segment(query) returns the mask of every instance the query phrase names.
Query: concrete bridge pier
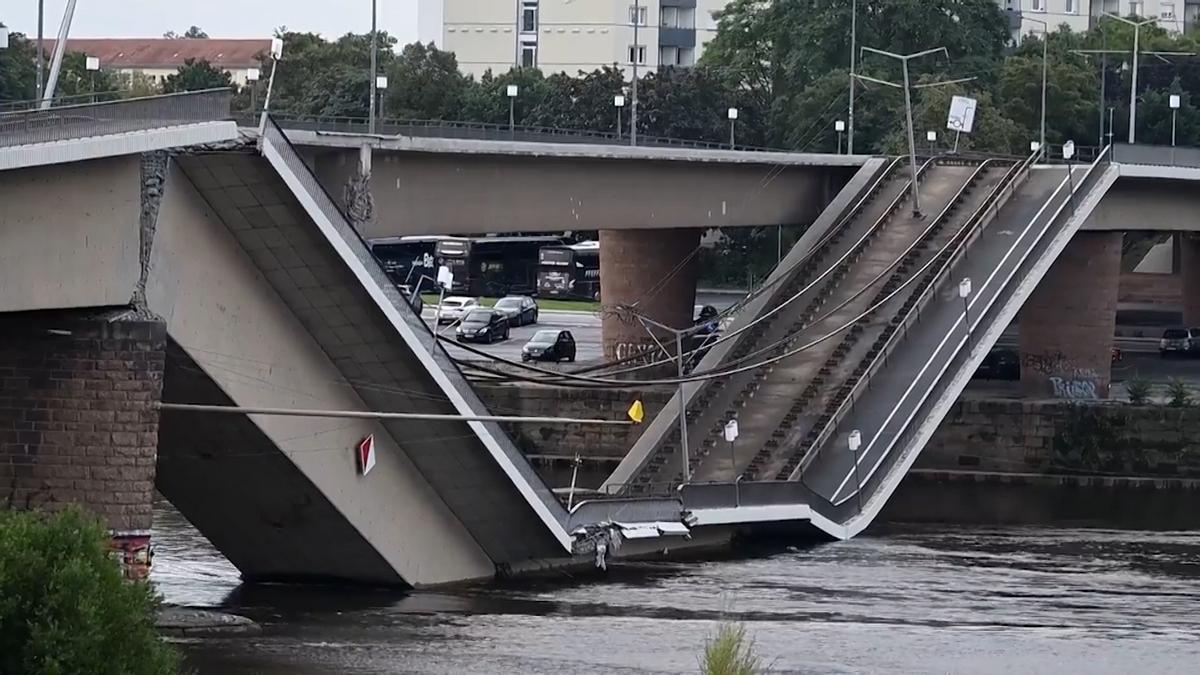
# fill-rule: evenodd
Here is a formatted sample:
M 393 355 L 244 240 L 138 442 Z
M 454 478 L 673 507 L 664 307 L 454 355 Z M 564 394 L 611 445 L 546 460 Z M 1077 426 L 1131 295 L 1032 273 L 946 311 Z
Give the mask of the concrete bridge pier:
M 137 576 L 148 571 L 159 413 L 155 406 L 161 398 L 165 353 L 166 329 L 161 321 L 122 318 L 126 310 L 0 313 L 0 508 L 54 510 L 78 503 L 101 518 L 110 529 L 127 571 Z
M 659 347 L 642 322 L 626 313 L 610 310 L 621 305 L 635 305 L 639 313 L 663 324 L 681 329 L 691 326 L 698 271 L 698 250 L 702 228 L 672 228 L 649 230 L 601 230 L 601 301 L 605 309 L 602 320 L 603 349 L 606 360 L 622 359 L 644 352 L 653 353 Z M 655 335 L 665 343 L 673 341 L 673 336 L 657 330 Z
M 1180 251 L 1179 255 L 1183 319 L 1184 325 L 1191 327 L 1200 326 L 1200 236 L 1193 233 L 1180 233 L 1177 239 Z
M 1021 376 L 1024 395 L 1031 398 L 1095 399 L 1108 398 L 1111 379 L 1111 363 L 1119 285 L 1123 233 L 1115 232 L 1078 232 L 1071 240 L 1019 312 Z

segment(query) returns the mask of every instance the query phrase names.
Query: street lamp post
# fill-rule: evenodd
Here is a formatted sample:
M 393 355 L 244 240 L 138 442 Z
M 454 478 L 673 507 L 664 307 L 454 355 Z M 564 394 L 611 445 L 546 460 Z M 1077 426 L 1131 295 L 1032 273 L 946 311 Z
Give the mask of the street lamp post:
M 1176 145 L 1177 114 L 1181 104 L 1181 97 L 1177 94 L 1171 94 L 1169 98 L 1169 106 L 1172 112 L 1171 143 L 1173 149 Z
M 854 155 L 854 130 L 855 108 L 855 75 L 857 51 L 857 0 L 852 0 L 851 7 L 851 27 L 849 94 L 848 127 L 847 154 Z
M 896 83 L 856 74 L 855 77 L 887 86 L 904 88 L 905 107 L 911 176 L 910 190 L 913 203 L 912 214 L 917 218 L 922 218 L 920 207 L 918 183 L 918 168 L 916 162 L 915 142 L 909 67 L 909 61 L 924 56 L 940 52 L 948 55 L 948 50 L 944 47 L 939 47 L 905 55 L 890 52 L 869 47 L 863 47 L 862 50 L 889 57 L 900 61 L 902 65 L 903 81 L 902 85 Z M 956 80 L 931 84 L 922 86 L 930 86 L 950 84 L 964 80 Z
M 930 154 L 931 156 L 934 154 L 936 141 L 937 141 L 937 132 L 933 130 L 928 130 L 926 134 L 926 139 L 929 145 Z
M 845 122 L 841 120 L 837 120 L 835 123 L 835 130 L 837 137 L 837 154 L 842 154 L 842 141 L 843 133 L 846 132 L 847 127 Z
M 861 446 L 861 432 L 857 429 L 851 431 L 848 437 L 848 446 L 852 454 L 853 466 L 853 470 L 856 486 L 856 493 L 858 512 L 862 513 L 862 484 L 859 475 L 859 461 L 858 452 Z
M 971 278 L 967 277 L 962 279 L 958 286 L 958 295 L 963 301 L 964 320 L 968 352 L 972 349 L 971 340 L 971 327 L 969 315 L 969 300 L 972 290 Z
M 735 446 L 735 442 L 739 434 L 738 423 L 736 419 L 731 419 L 724 425 L 723 432 L 724 438 L 729 444 L 731 464 L 731 481 L 734 485 L 735 491 L 735 506 L 740 506 L 740 491 L 739 478 L 737 474 L 737 470 Z
M 638 111 L 639 59 L 641 48 L 639 44 L 639 28 L 641 21 L 641 9 L 640 0 L 634 0 L 632 20 L 633 26 L 633 42 L 631 58 L 632 75 L 631 90 L 631 109 L 630 146 L 637 146 Z
M 622 137 L 622 110 L 625 105 L 625 95 L 614 95 L 614 106 L 616 109 L 616 120 L 617 136 L 618 142 Z
M 381 98 L 388 87 L 388 78 L 385 74 L 376 76 L 374 81 L 375 89 L 378 93 Z M 373 115 L 372 122 L 372 128 L 375 129 L 375 119 Z M 380 105 L 376 106 L 377 110 L 381 111 L 382 107 L 380 100 Z
M 91 102 L 96 103 L 96 74 L 100 69 L 100 58 L 92 56 L 85 56 L 85 68 L 90 74 L 90 82 Z
M 735 148 L 735 127 L 739 112 L 736 107 L 730 107 L 727 112 L 727 116 L 730 124 L 730 146 L 731 150 Z
M 370 86 L 369 121 L 368 125 L 370 134 L 376 134 L 376 106 L 377 84 L 377 0 L 371 0 L 371 32 L 370 55 L 370 69 L 371 73 Z
M 1132 65 L 1128 143 L 1133 145 L 1136 141 L 1136 115 L 1137 93 L 1139 62 L 1139 53 L 1140 27 L 1157 22 L 1158 18 L 1152 18 L 1141 21 L 1134 21 L 1113 13 L 1106 12 L 1104 16 L 1126 23 L 1134 28 L 1134 35 Z
M 506 93 L 510 103 L 509 112 L 510 138 L 515 138 L 515 100 L 519 92 L 519 85 L 511 84 L 506 86 Z
M 680 381 L 677 387 L 679 426 L 681 454 L 682 482 L 686 483 L 690 481 L 690 467 L 685 395 L 683 378 L 684 374 L 684 363 L 683 336 L 688 333 L 690 329 L 677 329 L 661 323 L 635 312 L 634 314 L 654 340 L 658 342 L 657 338 L 647 325 L 664 330 L 673 334 L 675 341 L 678 377 Z
M 250 111 L 252 115 L 255 112 L 256 104 L 257 84 L 261 76 L 260 68 L 248 68 L 246 74 L 246 78 L 248 85 L 249 83 L 251 100 Z

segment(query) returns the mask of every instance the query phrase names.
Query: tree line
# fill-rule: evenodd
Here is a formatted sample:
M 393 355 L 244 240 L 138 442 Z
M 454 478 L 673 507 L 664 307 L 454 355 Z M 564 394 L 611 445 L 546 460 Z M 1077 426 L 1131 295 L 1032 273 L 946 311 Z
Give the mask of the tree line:
M 929 85 L 950 80 L 967 80 L 947 86 L 929 86 L 914 90 L 914 113 L 920 139 L 931 129 L 946 143 L 945 118 L 952 95 L 967 95 L 979 100 L 975 131 L 961 138 L 962 148 L 1021 155 L 1040 132 L 1042 39 L 1048 39 L 1047 140 L 1097 144 L 1111 107 L 1116 139 L 1127 133 L 1133 31 L 1129 26 L 1108 18 L 1082 34 L 1062 26 L 1045 37 L 1030 35 L 1014 46 L 1007 18 L 993 0 L 858 0 L 858 44 L 901 54 L 943 46 L 947 53 L 912 61 L 914 84 Z M 738 144 L 823 152 L 836 150 L 835 121 L 848 121 L 851 0 L 733 0 L 718 16 L 718 29 L 697 66 L 654 69 L 639 82 L 639 134 L 718 142 L 728 141 L 727 108 L 738 107 Z M 388 76 L 379 114 L 386 118 L 508 123 L 507 85 L 519 85 L 513 113 L 519 125 L 615 132 L 621 113 L 623 130 L 630 129 L 630 107 L 615 109 L 612 98 L 630 87 L 618 64 L 572 74 L 517 68 L 476 78 L 461 73 L 454 54 L 420 42 L 399 47 L 395 38 L 380 32 L 379 72 Z M 348 34 L 337 39 L 279 29 L 285 47 L 272 95 L 273 112 L 319 118 L 365 118 L 369 107 L 370 34 Z M 1139 36 L 1143 52 L 1176 52 L 1169 56 L 1142 55 L 1139 71 L 1139 139 L 1153 144 L 1170 142 L 1170 94 L 1181 95 L 1177 132 L 1180 144 L 1200 144 L 1200 118 L 1189 93 L 1200 89 L 1200 59 L 1194 34 L 1174 35 L 1147 25 Z M 190 62 L 159 84 L 106 71 L 87 73 L 83 54 L 67 54 L 58 90 L 63 96 L 101 92 L 101 97 L 191 90 L 231 85 L 229 75 L 205 62 Z M 856 152 L 897 152 L 905 146 L 902 91 L 863 80 L 856 95 Z M 0 101 L 34 97 L 33 45 L 24 35 L 13 34 L 8 51 L 0 51 Z M 855 71 L 876 80 L 900 81 L 899 67 L 893 60 L 864 53 Z M 253 97 L 247 86 L 239 89 L 235 104 L 242 110 L 263 103 L 264 80 Z M 194 26 L 184 36 L 202 40 L 203 31 Z M 263 54 L 261 70 L 265 81 L 271 65 Z

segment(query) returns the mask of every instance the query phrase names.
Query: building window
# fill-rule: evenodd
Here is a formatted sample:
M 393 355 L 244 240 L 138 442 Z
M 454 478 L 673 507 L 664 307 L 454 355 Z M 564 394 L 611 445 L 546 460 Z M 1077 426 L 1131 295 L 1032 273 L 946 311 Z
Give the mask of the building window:
M 665 6 L 661 8 L 660 26 L 664 28 L 695 29 L 695 9 L 669 6 Z
M 1065 5 L 1065 13 L 1070 14 L 1077 14 L 1077 5 L 1076 0 L 1066 0 Z
M 1139 0 L 1134 0 L 1129 3 L 1129 10 L 1127 14 L 1134 16 L 1142 16 L 1142 2 Z
M 1036 12 L 1045 12 L 1045 0 L 1032 0 L 1031 9 Z
M 647 8 L 644 6 L 631 6 L 629 9 L 629 20 L 631 25 L 646 26 L 647 24 Z
M 678 51 L 678 55 L 677 64 L 681 66 L 691 66 L 695 64 L 695 53 L 694 48 L 681 47 Z
M 660 47 L 659 60 L 660 67 L 679 66 L 689 66 L 694 65 L 694 49 L 685 47 L 666 46 Z
M 536 33 L 538 28 L 537 23 L 538 6 L 536 1 L 532 2 L 527 0 L 522 4 L 521 27 L 521 32 L 528 33 Z
M 1160 6 L 1160 19 L 1175 22 L 1175 6 L 1174 2 L 1163 2 Z
M 532 41 L 522 41 L 520 52 L 520 66 L 524 68 L 533 68 L 537 66 L 537 43 Z
M 643 45 L 630 45 L 628 49 L 629 63 L 636 63 L 643 66 L 646 62 L 646 47 Z

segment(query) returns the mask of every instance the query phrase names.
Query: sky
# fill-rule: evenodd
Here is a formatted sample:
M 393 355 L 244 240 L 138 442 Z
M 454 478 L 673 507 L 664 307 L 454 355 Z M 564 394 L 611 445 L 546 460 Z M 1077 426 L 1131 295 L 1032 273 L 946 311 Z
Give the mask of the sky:
M 70 33 L 71 37 L 159 37 L 168 30 L 182 33 L 191 25 L 199 26 L 212 37 L 270 37 L 278 26 L 286 26 L 289 30 L 320 33 L 327 38 L 334 38 L 349 32 L 368 32 L 370 27 L 370 0 L 77 0 L 76 10 Z M 418 39 L 417 0 L 378 0 L 378 28 L 393 35 L 403 44 Z M 37 0 L 0 0 L 0 20 L 13 31 L 36 35 Z M 57 33 L 67 0 L 45 0 L 44 36 L 53 38 Z

